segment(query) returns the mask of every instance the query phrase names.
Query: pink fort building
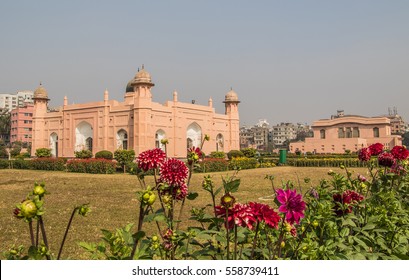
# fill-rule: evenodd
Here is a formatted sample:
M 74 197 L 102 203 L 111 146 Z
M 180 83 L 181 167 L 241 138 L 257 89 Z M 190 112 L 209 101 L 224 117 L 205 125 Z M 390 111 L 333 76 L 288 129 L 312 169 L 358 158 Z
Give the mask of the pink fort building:
M 151 90 L 154 85 L 148 72 L 143 67 L 128 84 L 123 102 L 109 99 L 108 91 L 104 91 L 104 101 L 68 105 L 67 97 L 64 97 L 64 105 L 57 111 L 48 111 L 47 107 L 49 99 L 46 89 L 40 85 L 34 92 L 34 100 L 32 152 L 33 157 L 37 148 L 50 148 L 53 156 L 62 157 L 74 157 L 74 152 L 86 149 L 91 150 L 94 154 L 99 151 L 106 150 L 113 152 L 118 149 L 133 149 L 137 155 L 143 151 L 157 147 L 164 149 L 161 139 L 168 139 L 167 149 L 168 157 L 186 157 L 187 148 L 200 146 L 205 134 L 210 135 L 210 140 L 204 144 L 203 151 L 207 154 L 213 151 L 222 151 L 227 152 L 234 149 L 239 149 L 239 116 L 238 107 L 239 101 L 236 93 L 232 90 L 225 95 L 225 114 L 216 114 L 210 97 L 207 106 L 179 102 L 177 92 L 173 92 L 173 101 L 168 101 L 163 105 L 152 101 L 152 94 Z

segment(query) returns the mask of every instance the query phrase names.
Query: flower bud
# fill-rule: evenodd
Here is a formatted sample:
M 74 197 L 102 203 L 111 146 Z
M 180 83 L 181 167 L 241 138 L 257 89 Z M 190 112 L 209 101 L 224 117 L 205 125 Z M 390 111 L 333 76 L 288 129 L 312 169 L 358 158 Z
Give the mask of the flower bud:
M 221 197 L 221 205 L 225 207 L 223 208 L 227 208 L 227 209 L 232 207 L 233 206 L 235 202 L 235 198 L 231 195 L 229 194 L 231 193 L 227 193 Z
M 42 196 L 45 194 L 45 190 L 43 186 L 39 185 L 37 185 L 34 187 L 33 194 L 36 195 L 37 195 L 41 197 Z
M 78 214 L 82 216 L 86 216 L 87 214 L 90 210 L 90 209 L 87 205 L 83 205 L 79 207 L 78 210 Z
M 30 219 L 36 216 L 37 211 L 37 207 L 35 203 L 31 200 L 28 199 L 28 200 L 23 201 L 21 205 L 21 215 L 26 218 L 29 219 Z
M 318 221 L 314 220 L 316 221 L 313 221 L 312 225 L 314 226 L 312 227 L 316 227 L 314 228 L 318 227 L 319 224 Z
M 210 136 L 207 134 L 205 134 L 204 139 L 205 141 L 209 141 L 210 140 Z
M 280 245 L 282 249 L 283 248 L 285 247 L 285 242 L 283 240 Z

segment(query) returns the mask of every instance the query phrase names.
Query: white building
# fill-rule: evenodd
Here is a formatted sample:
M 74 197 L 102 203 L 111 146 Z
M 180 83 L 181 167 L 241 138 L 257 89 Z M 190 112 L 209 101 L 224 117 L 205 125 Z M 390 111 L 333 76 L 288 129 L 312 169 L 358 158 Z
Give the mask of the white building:
M 33 91 L 27 91 L 18 91 L 17 93 L 13 94 L 4 93 L 0 93 L 0 110 L 3 110 L 10 111 L 18 107 L 22 107 L 26 103 L 34 104 L 33 103 L 33 95 L 34 95 Z

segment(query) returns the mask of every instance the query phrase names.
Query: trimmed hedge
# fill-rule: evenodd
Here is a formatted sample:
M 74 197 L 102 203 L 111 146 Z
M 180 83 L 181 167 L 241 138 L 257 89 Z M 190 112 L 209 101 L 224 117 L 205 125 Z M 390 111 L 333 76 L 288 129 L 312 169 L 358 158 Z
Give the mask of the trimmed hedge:
M 112 160 L 113 158 L 113 153 L 107 150 L 103 150 L 98 152 L 95 154 L 95 157 L 96 159 L 101 158 L 109 160 Z
M 37 158 L 30 161 L 31 163 L 31 169 L 40 170 L 63 171 L 65 170 L 65 160 L 61 158 Z
M 9 168 L 9 162 L 8 160 L 0 159 L 0 169 L 5 169 Z
M 236 158 L 232 158 L 229 163 L 229 168 L 233 170 L 234 169 L 253 169 L 257 167 L 258 162 L 256 158 L 238 157 Z
M 9 160 L 10 168 L 15 169 L 33 169 L 32 166 L 31 160 L 16 159 L 18 160 Z
M 367 163 L 361 161 L 357 158 L 325 158 L 321 159 L 317 158 L 309 159 L 311 158 L 304 158 L 296 159 L 292 158 L 294 159 L 287 159 L 287 165 L 293 166 L 296 167 L 338 167 L 342 165 L 346 167 L 366 167 Z M 376 160 L 372 160 L 375 165 L 377 165 L 377 161 Z
M 203 161 L 199 162 L 198 166 L 199 167 L 194 170 L 197 172 L 204 172 L 202 173 L 209 172 L 216 172 L 227 171 L 229 168 L 229 163 L 226 159 L 218 158 L 205 158 Z
M 99 174 L 111 174 L 115 173 L 116 169 L 116 162 L 110 160 L 102 159 L 72 159 L 74 160 L 69 160 L 67 163 L 67 171 L 70 172 L 84 173 Z

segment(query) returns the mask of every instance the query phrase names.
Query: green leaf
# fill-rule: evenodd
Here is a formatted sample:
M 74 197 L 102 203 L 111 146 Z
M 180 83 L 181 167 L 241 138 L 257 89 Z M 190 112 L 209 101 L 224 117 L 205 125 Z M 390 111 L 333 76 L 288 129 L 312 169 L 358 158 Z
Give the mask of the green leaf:
M 137 240 L 143 239 L 142 238 L 146 235 L 144 231 L 139 231 L 131 236 L 133 237 L 133 238 Z
M 343 227 L 340 233 L 341 238 L 342 237 L 345 237 L 349 235 L 350 233 L 350 229 L 347 227 Z
M 367 224 L 361 229 L 366 231 L 367 230 L 371 230 L 375 228 L 377 226 L 375 224 L 369 223 Z
M 189 200 L 193 200 L 195 199 L 200 195 L 196 192 L 191 192 L 187 195 L 187 199 Z
M 342 226 L 348 225 L 353 227 L 357 227 L 356 226 L 355 222 L 351 221 L 353 220 L 349 218 L 344 220 L 343 219 Z
M 232 193 L 237 192 L 240 184 L 240 179 L 236 179 L 228 182 L 224 182 L 224 188 L 226 193 Z

